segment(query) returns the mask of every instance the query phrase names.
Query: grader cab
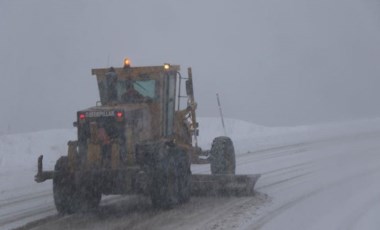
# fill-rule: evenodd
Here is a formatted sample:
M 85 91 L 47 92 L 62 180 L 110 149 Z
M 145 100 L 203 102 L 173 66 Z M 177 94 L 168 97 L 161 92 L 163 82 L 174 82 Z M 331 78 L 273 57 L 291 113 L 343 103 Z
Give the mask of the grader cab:
M 53 171 L 44 171 L 42 165 L 42 154 L 38 160 L 38 172 L 35 179 L 38 183 L 53 178 L 53 191 L 55 204 L 58 212 L 65 214 L 93 208 L 99 205 L 102 195 L 115 194 L 141 194 L 150 196 L 153 206 L 161 208 L 169 208 L 176 204 L 188 202 L 191 195 L 251 195 L 259 175 L 235 175 L 235 155 L 232 140 L 227 137 L 215 137 L 210 151 L 202 151 L 197 143 L 198 125 L 196 118 L 196 103 L 195 103 L 191 68 L 188 69 L 188 77 L 182 78 L 179 66 L 166 64 L 162 66 L 132 67 L 126 59 L 123 67 L 113 68 L 93 69 L 92 73 L 97 78 L 100 100 L 96 106 L 77 112 L 77 120 L 73 123 L 77 130 L 77 141 L 68 141 L 68 154 L 58 159 Z M 211 175 L 203 174 L 191 174 L 191 163 L 211 165 Z M 186 96 L 181 95 L 181 89 L 186 92 Z M 183 98 L 188 100 L 180 105 Z

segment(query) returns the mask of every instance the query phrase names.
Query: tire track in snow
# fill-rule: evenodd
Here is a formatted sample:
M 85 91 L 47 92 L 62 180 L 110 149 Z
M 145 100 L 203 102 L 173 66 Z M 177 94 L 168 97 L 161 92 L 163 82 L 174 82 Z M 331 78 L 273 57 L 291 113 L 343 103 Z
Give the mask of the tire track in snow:
M 276 181 L 275 182 L 263 185 L 257 187 L 256 190 L 258 189 L 262 189 L 271 187 L 291 181 L 305 177 L 313 173 L 314 172 L 307 172 L 297 175 L 284 179 Z
M 9 228 L 4 226 L 16 226 L 15 223 L 17 222 L 21 223 L 25 223 L 32 220 L 37 218 L 41 218 L 55 212 L 51 212 L 54 210 L 54 204 L 52 201 L 52 191 L 42 190 L 44 191 L 33 192 L 35 193 L 24 194 L 8 198 L 0 201 L 0 229 L 7 229 Z
M 55 213 L 55 208 L 53 205 L 49 206 L 44 205 L 46 204 L 40 204 L 42 205 L 31 207 L 29 207 L 21 210 L 17 210 L 17 212 L 12 212 L 5 215 L 1 215 L 0 218 L 0 227 L 4 227 L 6 225 L 11 224 L 15 222 L 21 221 L 32 217 L 37 217 L 53 213 Z
M 311 165 L 313 163 L 310 161 L 306 162 L 303 162 L 298 164 L 290 165 L 292 166 L 287 166 L 271 170 L 264 172 L 261 173 L 262 176 L 277 176 L 275 175 L 285 173 L 287 172 L 296 170 L 300 170 L 305 166 Z M 245 163 L 241 164 L 244 165 L 244 164 Z
M 44 192 L 40 192 L 30 195 L 32 194 L 26 194 L 18 196 L 16 196 L 6 200 L 1 200 L 0 203 L 0 208 L 3 208 L 9 206 L 18 204 L 24 202 L 41 198 L 48 196 L 53 196 L 52 191 L 42 191 Z
M 237 154 L 236 156 L 250 162 L 254 162 L 271 159 L 274 158 L 290 156 L 303 153 L 308 149 L 305 147 L 311 143 L 298 143 L 296 144 L 283 146 L 281 147 L 270 148 L 262 150 L 252 152 L 248 152 L 243 154 Z

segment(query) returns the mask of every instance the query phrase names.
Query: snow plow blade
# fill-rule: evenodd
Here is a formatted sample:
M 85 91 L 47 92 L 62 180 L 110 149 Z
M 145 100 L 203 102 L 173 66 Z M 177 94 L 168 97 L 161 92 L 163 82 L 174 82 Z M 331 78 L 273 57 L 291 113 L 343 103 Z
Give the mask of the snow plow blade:
M 254 195 L 254 187 L 256 183 L 260 176 L 260 174 L 242 175 L 216 174 L 217 175 L 197 174 L 192 174 L 192 195 L 197 196 L 249 196 Z

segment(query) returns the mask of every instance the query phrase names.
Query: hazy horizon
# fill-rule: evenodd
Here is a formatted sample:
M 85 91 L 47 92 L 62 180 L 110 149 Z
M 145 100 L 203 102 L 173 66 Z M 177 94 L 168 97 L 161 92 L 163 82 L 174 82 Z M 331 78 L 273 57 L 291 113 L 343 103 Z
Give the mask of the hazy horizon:
M 198 117 L 219 116 L 215 93 L 219 93 L 225 117 L 239 119 L 262 125 L 273 126 L 289 126 L 380 117 L 380 107 L 376 102 L 380 95 L 380 67 L 378 63 L 380 59 L 380 2 L 375 0 L 327 0 L 315 1 L 293 0 L 195 1 L 190 2 L 170 0 L 157 1 L 83 0 L 72 1 L 44 0 L 22 1 L 0 0 L 0 69 L 2 73 L 0 92 L 1 107 L 0 134 L 72 127 L 76 111 L 93 106 L 99 100 L 95 78 L 91 74 L 91 69 L 113 66 L 121 66 L 124 57 L 129 57 L 134 65 L 160 65 L 167 62 L 181 65 L 183 75 L 190 65 L 194 70 L 195 98 L 198 103 Z

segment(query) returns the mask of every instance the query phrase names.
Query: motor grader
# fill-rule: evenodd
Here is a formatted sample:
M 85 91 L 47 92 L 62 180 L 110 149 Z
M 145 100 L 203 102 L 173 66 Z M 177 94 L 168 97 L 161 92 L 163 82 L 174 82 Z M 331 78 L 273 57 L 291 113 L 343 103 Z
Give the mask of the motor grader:
M 68 142 L 68 154 L 59 158 L 53 171 L 43 171 L 42 154 L 38 160 L 38 172 L 35 178 L 36 182 L 42 182 L 49 179 L 53 179 L 53 190 L 55 206 L 59 213 L 66 214 L 95 208 L 99 205 L 102 195 L 119 194 L 142 194 L 150 197 L 153 206 L 159 208 L 170 208 L 177 204 L 188 202 L 191 195 L 251 195 L 259 175 L 235 175 L 235 155 L 233 143 L 230 138 L 223 136 L 214 138 L 211 149 L 204 151 L 197 144 L 198 127 L 191 68 L 188 68 L 188 77 L 181 77 L 179 66 L 166 64 L 159 66 L 131 67 L 127 58 L 123 67 L 92 69 L 92 75 L 96 75 L 100 99 L 94 107 L 78 111 L 74 125 L 77 129 L 77 140 Z M 191 174 L 191 164 L 210 164 L 212 174 Z M 185 91 L 187 95 L 181 95 L 181 91 Z

